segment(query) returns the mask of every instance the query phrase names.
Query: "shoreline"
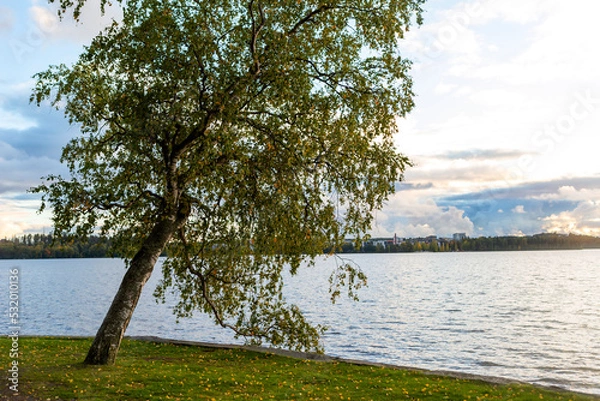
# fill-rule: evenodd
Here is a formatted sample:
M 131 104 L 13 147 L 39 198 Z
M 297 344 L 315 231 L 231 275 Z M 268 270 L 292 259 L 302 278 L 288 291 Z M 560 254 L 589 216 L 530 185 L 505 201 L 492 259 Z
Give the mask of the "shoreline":
M 191 346 L 221 349 L 238 349 L 263 353 L 269 353 L 290 358 L 329 363 L 337 362 L 365 366 L 379 367 L 391 369 L 417 372 L 433 376 L 441 376 L 460 379 L 484 382 L 490 384 L 503 385 L 516 384 L 533 386 L 542 389 L 563 393 L 571 393 L 588 396 L 600 400 L 600 394 L 587 393 L 556 386 L 548 386 L 522 381 L 515 379 L 501 377 L 481 375 L 447 370 L 434 370 L 422 368 L 361 360 L 338 357 L 323 354 L 295 351 L 278 348 L 231 344 L 225 344 L 193 341 L 170 339 L 154 336 L 125 336 L 125 338 L 132 340 L 187 346 Z
M 499 253 L 506 252 L 510 253 L 527 252 L 549 252 L 572 251 L 600 251 L 600 246 L 589 247 L 539 248 L 515 249 L 492 249 L 445 251 L 392 251 L 370 252 L 360 251 L 362 252 L 336 252 L 336 255 L 392 255 L 415 254 L 427 254 L 431 253 L 435 254 L 474 253 Z M 31 257 L 5 257 L 0 254 L 0 261 L 4 261 L 59 260 L 74 260 L 97 259 L 103 259 L 124 260 L 124 258 L 119 256 L 110 256 L 106 255 L 100 256 L 53 256 Z M 318 255 L 321 257 L 328 257 L 329 253 L 325 253 Z M 168 258 L 168 255 L 161 255 L 160 258 Z
M 245 350 L 253 352 L 268 353 L 290 358 L 328 363 L 344 363 L 356 365 L 378 367 L 390 369 L 409 371 L 417 372 L 433 376 L 442 376 L 452 378 L 476 381 L 498 385 L 507 385 L 512 384 L 533 386 L 541 389 L 563 393 L 571 393 L 590 397 L 600 400 L 600 394 L 588 393 L 582 391 L 572 390 L 557 386 L 549 386 L 532 383 L 510 378 L 474 374 L 455 371 L 443 370 L 434 370 L 422 368 L 361 360 L 345 358 L 315 353 L 295 351 L 279 348 L 234 344 L 193 341 L 172 339 L 155 336 L 129 336 L 125 335 L 124 339 L 192 347 L 199 347 L 219 349 L 236 349 Z M 43 337 L 47 338 L 80 339 L 93 339 L 93 337 L 87 336 L 57 336 L 27 335 L 22 338 L 30 338 Z

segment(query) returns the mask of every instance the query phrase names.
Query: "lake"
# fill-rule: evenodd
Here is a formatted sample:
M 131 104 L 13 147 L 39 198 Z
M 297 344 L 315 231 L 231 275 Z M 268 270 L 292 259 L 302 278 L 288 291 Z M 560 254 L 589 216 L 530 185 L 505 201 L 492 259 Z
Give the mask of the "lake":
M 286 296 L 289 302 L 298 304 L 312 322 L 331 327 L 322 340 L 326 353 L 335 356 L 430 369 L 437 369 L 508 378 L 600 395 L 600 250 L 579 251 L 386 254 L 363 254 L 341 255 L 352 259 L 369 276 L 369 286 L 359 292 L 360 302 L 342 298 L 333 306 L 329 301 L 327 278 L 336 264 L 335 258 L 319 260 L 315 268 L 301 269 L 296 276 L 286 278 Z M 124 273 L 123 262 L 111 259 L 55 259 L 51 260 L 0 260 L 0 275 L 8 294 L 10 268 L 19 267 L 20 289 L 21 335 L 94 335 L 106 312 Z M 126 335 L 151 335 L 175 339 L 239 344 L 227 330 L 216 327 L 209 318 L 200 314 L 176 323 L 170 309 L 175 302 L 171 297 L 164 305 L 155 303 L 152 292 L 161 276 L 157 269 L 146 287 Z M 8 331 L 8 297 L 4 298 L 2 330 Z

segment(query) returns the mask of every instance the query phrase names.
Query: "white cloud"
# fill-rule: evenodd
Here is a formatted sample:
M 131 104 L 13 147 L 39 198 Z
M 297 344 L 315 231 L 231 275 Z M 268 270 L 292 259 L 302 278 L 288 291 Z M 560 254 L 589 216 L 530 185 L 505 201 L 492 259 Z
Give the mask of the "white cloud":
M 600 107 L 594 103 L 595 110 L 584 109 L 576 103 L 583 93 L 595 100 L 600 97 L 600 49 L 597 45 L 600 27 L 595 21 L 600 8 L 600 2 L 593 0 L 576 0 L 572 2 L 553 0 L 533 0 L 525 2 L 518 0 L 473 0 L 458 3 L 449 10 L 427 14 L 424 28 L 413 31 L 407 39 L 407 49 L 418 62 L 414 73 L 417 96 L 417 109 L 413 112 L 414 122 L 406 139 L 398 148 L 420 160 L 419 167 L 424 167 L 423 174 L 439 172 L 441 165 L 429 165 L 421 156 L 469 147 L 499 149 L 505 148 L 521 149 L 529 155 L 497 166 L 496 179 L 514 183 L 551 179 L 561 176 L 593 175 L 599 173 L 598 164 L 591 161 L 600 142 L 596 131 L 600 120 Z M 470 161 L 473 172 L 454 170 L 467 179 L 474 174 L 483 179 L 479 161 Z M 573 110 L 586 113 L 585 118 L 571 119 Z M 452 170 L 463 167 L 455 164 L 442 167 Z M 440 32 L 447 32 L 446 41 L 439 39 Z M 558 132 L 566 126 L 569 132 L 565 136 Z M 431 46 L 437 42 L 444 44 L 435 49 Z M 489 165 L 482 167 L 493 174 Z M 448 172 L 440 171 L 445 176 L 453 176 Z M 457 34 L 449 35 L 451 27 Z M 479 178 L 475 185 L 482 185 Z
M 600 236 L 600 202 L 591 200 L 582 202 L 574 210 L 566 211 L 543 218 L 544 223 L 543 228 L 546 232 L 563 233 L 572 233 L 576 234 Z
M 434 89 L 434 93 L 439 94 L 441 95 L 450 93 L 454 91 L 459 88 L 459 85 L 455 84 L 451 84 L 439 83 Z
M 42 32 L 50 34 L 54 32 L 59 29 L 60 22 L 55 10 L 54 10 L 47 6 L 43 7 L 39 6 L 32 6 L 29 11 L 30 11 L 30 15 L 38 29 Z
M 460 3 L 457 7 L 437 13 L 434 17 L 428 19 L 424 25 L 418 29 L 410 31 L 405 37 L 402 46 L 408 53 L 416 56 L 418 69 L 427 66 L 436 65 L 438 60 L 449 55 L 456 56 L 453 60 L 454 65 L 475 64 L 480 62 L 480 55 L 482 48 L 482 42 L 474 30 L 469 27 L 479 18 L 480 10 L 469 7 L 467 3 Z
M 600 2 L 593 0 L 576 0 L 569 2 L 554 0 L 529 0 L 525 2 L 518 0 L 476 0 L 459 3 L 451 9 L 431 15 L 422 28 L 411 32 L 403 45 L 419 61 L 439 71 L 442 75 L 465 79 L 474 79 L 502 82 L 511 86 L 554 83 L 567 81 L 582 82 L 600 77 L 599 58 L 600 50 L 597 45 L 597 39 L 600 35 L 600 26 L 596 22 L 596 17 L 600 11 Z M 521 36 L 510 35 L 511 24 L 518 24 L 526 30 Z M 506 24 L 505 31 L 491 30 L 492 23 Z M 493 57 L 497 52 L 509 50 L 508 57 Z
M 465 157 L 459 157 L 449 158 L 442 154 L 427 156 L 414 156 L 415 166 L 409 169 L 405 175 L 407 181 L 413 183 L 421 183 L 426 182 L 433 183 L 438 189 L 446 191 L 446 196 L 451 194 L 447 191 L 476 192 L 494 188 L 504 188 L 518 181 L 520 177 L 516 177 L 512 171 L 518 164 L 519 157 L 518 152 L 505 151 L 507 152 L 498 151 L 495 157 L 493 151 L 486 157 L 484 152 L 480 158 L 476 155 L 470 156 L 465 152 Z M 454 150 L 450 145 L 445 148 Z
M 0 182 L 0 238 L 8 237 L 30 231 L 42 232 L 42 228 L 51 226 L 49 213 L 37 214 L 41 201 L 32 195 L 25 195 L 26 191 L 32 187 L 42 183 L 40 176 L 49 172 L 58 173 L 64 173 L 65 169 L 58 161 L 45 157 L 30 157 L 24 152 L 14 148 L 7 144 L 0 141 L 0 171 L 10 173 L 2 175 Z
M 521 0 L 504 0 L 500 1 L 496 0 L 477 0 L 471 3 L 477 4 L 477 8 L 481 11 L 478 13 L 481 17 L 474 21 L 475 24 L 484 24 L 496 19 L 500 19 L 511 22 L 522 24 L 532 23 L 540 19 L 549 8 L 553 7 L 557 0 L 529 0 L 525 2 Z
M 518 205 L 510 211 L 514 212 L 512 213 L 521 214 L 526 214 L 525 209 L 523 205 Z
M 39 2 L 34 0 L 33 5 L 29 10 L 33 22 L 43 36 L 50 39 L 69 40 L 79 43 L 87 43 L 114 20 L 120 20 L 122 17 L 122 12 L 118 2 L 114 5 L 106 7 L 106 13 L 102 16 L 99 0 L 88 0 L 82 10 L 80 21 L 76 21 L 72 18 L 72 14 L 67 13 L 60 22 L 57 16 L 58 5 L 39 5 Z
M 36 122 L 28 119 L 20 114 L 15 112 L 5 110 L 0 108 L 0 129 L 23 131 L 37 126 Z
M 14 84 L 12 85 L 0 85 L 0 130 L 9 130 L 24 131 L 38 126 L 36 121 L 23 115 L 19 112 L 14 110 L 10 110 L 10 106 L 11 102 L 14 102 L 14 98 L 19 97 L 26 99 L 31 88 L 31 86 L 26 88 L 21 84 Z M 8 103 L 9 108 L 5 107 Z
M 470 219 L 464 215 L 464 211 L 453 206 L 447 207 L 441 207 L 431 198 L 432 190 L 407 190 L 394 194 L 390 199 L 387 205 L 376 215 L 376 220 L 371 232 L 375 236 L 392 236 L 396 234 L 401 237 L 420 237 L 430 235 L 446 236 L 458 232 L 463 232 L 469 235 L 474 232 L 474 226 Z
M 569 185 L 565 185 L 558 188 L 556 192 L 542 194 L 537 196 L 530 197 L 530 199 L 541 200 L 558 200 L 579 202 L 583 201 L 587 201 L 595 199 L 600 199 L 600 188 L 585 188 L 577 189 L 573 186 Z
M 21 234 L 28 231 L 42 232 L 44 228 L 50 227 L 50 221 L 48 213 L 40 214 L 37 213 L 40 203 L 36 200 L 14 200 L 0 197 L 0 238 L 10 237 Z
M 492 110 L 498 111 L 501 106 L 504 110 L 508 109 L 509 113 L 514 110 L 514 105 L 521 105 L 529 101 L 527 95 L 515 89 L 499 88 L 485 88 L 485 89 L 474 91 L 470 94 L 470 100 L 474 103 L 488 107 Z
M 539 69 L 537 74 L 542 73 L 549 79 L 571 80 L 576 81 L 600 77 L 598 69 L 600 61 L 599 57 L 600 51 L 597 45 L 597 39 L 600 34 L 600 27 L 597 23 L 597 16 L 600 11 L 600 3 L 594 0 L 574 0 L 569 2 L 559 1 L 554 1 L 548 6 L 549 12 L 547 18 L 536 27 L 533 43 L 519 59 L 521 63 L 539 67 L 544 66 L 544 70 Z
M 532 1 L 525 2 L 516 0 L 506 1 L 488 0 L 484 6 L 485 16 L 482 21 L 489 22 L 493 20 L 508 22 L 528 23 L 532 33 L 523 38 L 521 43 L 504 43 L 504 46 L 515 46 L 520 51 L 516 56 L 499 62 L 486 62 L 471 70 L 463 72 L 482 79 L 502 80 L 509 85 L 520 84 L 524 85 L 569 82 L 586 82 L 591 79 L 597 79 L 600 75 L 599 66 L 600 60 L 596 37 L 600 36 L 600 27 L 596 22 L 596 16 L 600 10 L 600 3 L 594 0 L 576 0 L 568 2 L 554 0 Z M 498 46 L 503 39 L 489 36 L 487 40 L 489 45 Z M 500 41 L 495 43 L 488 41 Z
M 576 0 L 569 2 L 554 0 L 470 0 L 455 3 L 450 10 L 436 11 L 433 5 L 422 28 L 411 31 L 402 45 L 408 56 L 416 61 L 414 71 L 417 108 L 401 126 L 402 140 L 396 141 L 400 150 L 414 159 L 417 165 L 406 173 L 408 183 L 432 183 L 436 190 L 414 197 L 405 205 L 393 202 L 385 209 L 386 219 L 380 221 L 380 230 L 400 230 L 417 235 L 439 232 L 435 216 L 452 217 L 455 222 L 462 222 L 431 199 L 447 195 L 480 191 L 496 187 L 509 188 L 517 184 L 555 180 L 561 177 L 580 177 L 600 174 L 595 158 L 600 141 L 596 131 L 600 120 L 600 83 L 600 49 L 597 45 L 600 27 L 596 22 L 600 3 L 594 0 Z M 489 216 L 466 209 L 483 234 L 496 230 L 516 234 L 538 230 L 544 222 L 548 230 L 569 220 L 577 229 L 592 228 L 596 221 L 583 215 L 584 207 L 550 216 L 545 221 L 537 220 L 536 203 L 523 203 L 514 208 L 514 204 L 494 208 L 496 222 L 487 221 Z M 519 149 L 522 155 L 501 159 L 466 158 L 462 159 L 437 157 L 447 152 L 469 149 Z M 581 203 L 600 198 L 600 190 L 565 187 L 554 193 L 537 196 L 538 200 L 568 200 Z M 588 108 L 582 107 L 578 99 L 582 93 L 593 99 Z M 580 117 L 585 110 L 585 118 L 573 118 L 573 109 Z M 560 128 L 570 131 L 559 138 Z M 537 200 L 527 196 L 518 202 Z M 577 217 L 586 224 L 577 226 Z M 396 208 L 404 212 L 389 212 Z
M 11 9 L 6 7 L 0 7 L 0 33 L 4 32 L 9 31 L 13 28 L 15 22 L 14 17 L 14 15 Z
M 0 141 L 0 163 L 6 162 L 6 160 L 15 160 L 26 158 L 27 156 L 25 153 L 16 149 L 12 146 L 4 142 Z
M 9 173 L 0 176 L 0 196 L 7 194 L 22 194 L 32 187 L 41 184 L 41 176 L 50 172 L 58 174 L 65 174 L 68 169 L 57 160 L 54 160 L 48 157 L 35 157 L 27 155 L 24 151 L 16 149 L 8 144 L 0 141 L 0 171 Z

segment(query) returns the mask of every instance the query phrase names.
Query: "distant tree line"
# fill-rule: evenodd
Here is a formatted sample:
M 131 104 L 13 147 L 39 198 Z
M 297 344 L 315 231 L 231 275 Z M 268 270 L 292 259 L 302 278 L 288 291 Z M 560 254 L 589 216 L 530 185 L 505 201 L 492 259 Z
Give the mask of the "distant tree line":
M 510 236 L 467 238 L 459 241 L 441 238 L 431 239 L 416 238 L 405 240 L 395 244 L 390 241 L 384 244 L 366 242 L 357 250 L 352 242 L 348 242 L 336 252 L 343 253 L 392 253 L 425 252 L 488 251 L 550 250 L 600 248 L 600 237 L 595 237 L 571 234 L 567 235 L 545 233 L 528 236 Z M 0 239 L 0 259 L 31 259 L 54 258 L 98 258 L 119 256 L 111 252 L 110 239 L 92 235 L 85 240 L 75 240 L 67 238 L 55 238 L 50 234 L 29 234 L 10 238 Z M 332 249 L 324 249 L 325 253 L 330 253 Z
M 84 240 L 74 240 L 67 238 L 56 238 L 50 234 L 28 234 L 21 236 L 16 236 L 11 238 L 0 239 L 0 259 L 32 259 L 55 258 L 99 258 L 113 256 L 109 251 L 110 245 L 110 241 L 106 238 L 95 236 L 91 236 Z
M 600 238 L 596 237 L 572 234 L 566 235 L 545 233 L 521 237 L 481 237 L 473 239 L 468 238 L 459 244 L 459 249 L 465 251 L 500 251 L 523 250 L 548 250 L 573 249 L 600 248 Z
M 595 248 L 600 248 L 600 238 L 598 237 L 570 234 L 568 235 L 546 233 L 527 236 L 509 236 L 466 238 L 462 240 L 453 240 L 441 238 L 431 239 L 418 238 L 405 240 L 395 244 L 390 241 L 374 243 L 370 242 L 363 243 L 358 250 L 353 243 L 348 242 L 337 252 L 346 253 L 360 252 L 365 253 L 391 253 L 414 252 L 446 252 L 469 251 L 509 251 L 532 250 L 559 250 Z

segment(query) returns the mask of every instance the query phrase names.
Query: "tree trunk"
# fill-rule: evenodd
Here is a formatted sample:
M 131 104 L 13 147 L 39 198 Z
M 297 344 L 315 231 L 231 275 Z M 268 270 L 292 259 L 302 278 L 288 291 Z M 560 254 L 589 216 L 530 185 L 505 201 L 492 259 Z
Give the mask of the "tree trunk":
M 158 221 L 147 238 L 143 243 L 141 248 L 133 258 L 109 310 L 104 319 L 89 350 L 84 363 L 92 365 L 110 365 L 114 364 L 123 336 L 139 300 L 143 287 L 150 277 L 156 262 L 168 242 L 176 231 L 185 221 L 186 216 L 167 217 Z

